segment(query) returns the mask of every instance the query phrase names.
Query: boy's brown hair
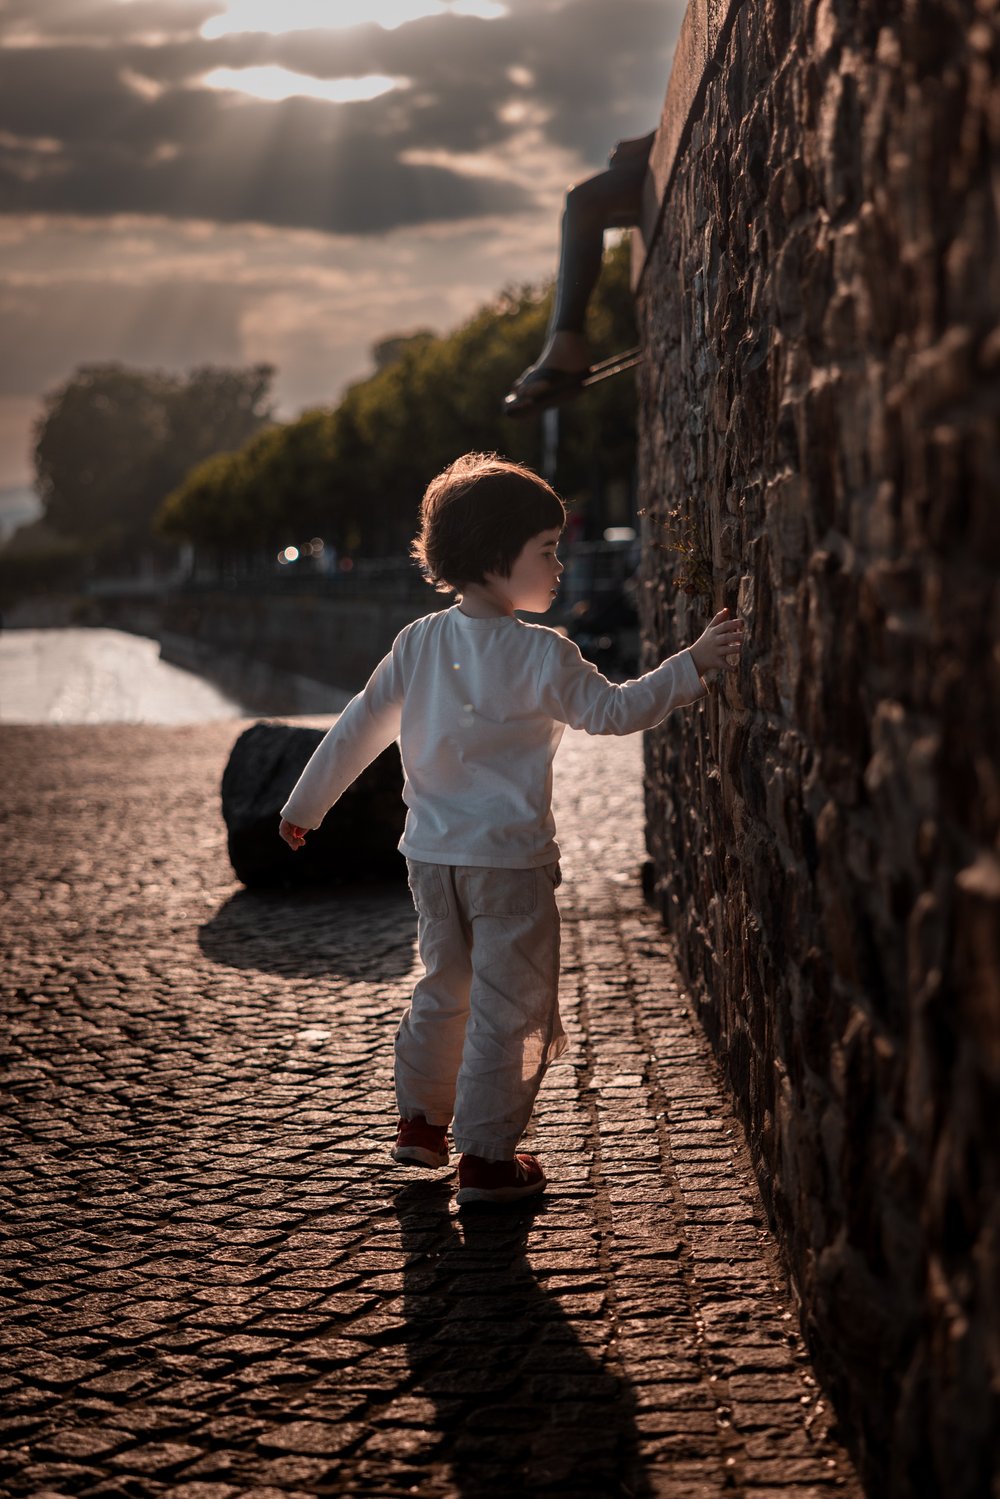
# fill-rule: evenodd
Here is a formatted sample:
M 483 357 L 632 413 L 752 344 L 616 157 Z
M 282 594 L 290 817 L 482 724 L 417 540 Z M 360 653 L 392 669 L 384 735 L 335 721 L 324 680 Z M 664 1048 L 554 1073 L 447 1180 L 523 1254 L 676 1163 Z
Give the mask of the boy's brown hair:
M 411 547 L 411 554 L 418 562 L 427 580 L 442 592 L 461 591 L 464 584 L 484 582 L 487 571 L 507 578 L 525 543 L 544 530 L 564 528 L 565 506 L 552 487 L 529 467 L 491 454 L 467 453 L 451 464 L 429 484 L 421 502 L 420 530 Z

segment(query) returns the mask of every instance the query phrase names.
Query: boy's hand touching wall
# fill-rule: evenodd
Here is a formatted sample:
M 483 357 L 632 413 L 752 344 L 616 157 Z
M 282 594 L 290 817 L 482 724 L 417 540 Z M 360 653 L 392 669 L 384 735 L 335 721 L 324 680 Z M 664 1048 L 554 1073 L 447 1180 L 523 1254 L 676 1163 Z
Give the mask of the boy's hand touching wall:
M 307 830 L 291 823 L 282 817 L 279 828 L 279 836 L 295 851 L 304 845 Z
M 702 635 L 690 649 L 699 676 L 710 670 L 735 670 L 739 664 L 745 629 L 744 620 L 730 620 L 728 609 L 722 609 L 712 620 Z

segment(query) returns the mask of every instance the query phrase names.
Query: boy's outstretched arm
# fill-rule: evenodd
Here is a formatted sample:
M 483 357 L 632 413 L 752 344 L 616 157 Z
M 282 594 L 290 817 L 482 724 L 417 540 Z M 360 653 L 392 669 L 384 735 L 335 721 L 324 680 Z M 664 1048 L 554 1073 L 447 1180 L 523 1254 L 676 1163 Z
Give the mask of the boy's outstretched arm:
M 556 719 L 592 734 L 626 734 L 654 727 L 677 707 L 693 703 L 708 691 L 702 673 L 717 669 L 733 670 L 738 664 L 743 641 L 743 621 L 730 619 L 726 609 L 716 615 L 697 642 L 639 678 L 618 685 L 605 679 L 593 664 L 584 660 L 574 642 L 554 635 L 540 675 L 540 705 Z
M 330 808 L 353 781 L 398 735 L 400 723 L 401 685 L 394 654 L 395 649 L 380 662 L 363 690 L 352 699 L 312 754 L 282 809 L 278 835 L 294 849 L 301 847 L 309 829 L 317 828 Z
M 699 674 L 703 676 L 706 671 L 719 669 L 724 670 L 734 670 L 738 665 L 744 638 L 745 624 L 741 619 L 730 619 L 728 609 L 723 609 L 716 614 L 701 636 L 689 650 Z

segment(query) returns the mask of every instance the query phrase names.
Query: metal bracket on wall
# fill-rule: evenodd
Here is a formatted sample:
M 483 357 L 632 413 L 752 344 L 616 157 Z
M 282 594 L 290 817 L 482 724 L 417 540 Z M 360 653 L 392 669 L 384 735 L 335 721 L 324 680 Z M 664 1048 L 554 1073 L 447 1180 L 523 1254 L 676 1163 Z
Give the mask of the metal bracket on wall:
M 635 367 L 644 360 L 642 350 L 637 347 L 607 358 L 592 365 L 581 383 L 586 388 L 627 370 Z

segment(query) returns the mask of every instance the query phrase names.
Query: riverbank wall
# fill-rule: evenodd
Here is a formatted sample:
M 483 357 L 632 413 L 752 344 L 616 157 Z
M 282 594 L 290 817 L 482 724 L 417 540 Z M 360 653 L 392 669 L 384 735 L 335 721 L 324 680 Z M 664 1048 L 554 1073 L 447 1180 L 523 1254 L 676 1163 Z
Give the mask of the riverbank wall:
M 436 596 L 428 589 L 416 598 L 353 596 L 342 601 L 304 592 L 287 596 L 203 592 L 174 594 L 165 599 L 158 635 L 163 658 L 210 678 L 256 711 L 287 714 L 338 711 L 362 687 L 401 629 L 431 607 Z
M 745 616 L 749 640 L 739 674 L 716 681 L 704 706 L 650 733 L 645 751 L 648 830 L 656 897 L 743 1116 L 764 1195 L 801 1296 L 804 1330 L 873 1497 L 982 1499 L 1000 1484 L 1000 721 L 1000 282 L 996 188 L 1000 143 L 1000 30 L 996 6 L 962 0 L 880 8 L 857 0 L 690 0 L 653 155 L 635 265 L 642 342 L 640 504 L 645 508 L 643 618 L 647 666 L 698 633 L 721 606 Z

